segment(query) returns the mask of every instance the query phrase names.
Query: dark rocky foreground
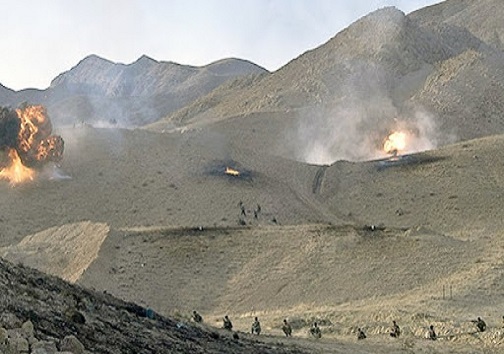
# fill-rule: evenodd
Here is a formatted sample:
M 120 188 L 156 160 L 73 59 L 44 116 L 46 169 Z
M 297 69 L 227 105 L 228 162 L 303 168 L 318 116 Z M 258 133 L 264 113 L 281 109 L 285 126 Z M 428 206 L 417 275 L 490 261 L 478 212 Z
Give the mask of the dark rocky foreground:
M 42 352 L 40 343 L 49 343 L 58 350 L 69 352 L 64 347 L 66 340 L 76 338 L 85 348 L 86 352 L 99 353 L 301 353 L 300 350 L 280 344 L 263 343 L 245 338 L 234 338 L 232 333 L 201 327 L 164 317 L 133 303 L 125 302 L 105 293 L 100 293 L 79 287 L 32 269 L 0 260 L 0 304 L 1 308 L 0 325 L 8 331 L 2 330 L 10 337 L 17 334 L 13 329 L 21 329 L 30 328 L 29 346 L 13 352 L 36 353 L 50 353 L 45 348 Z M 9 342 L 8 337 L 0 346 Z

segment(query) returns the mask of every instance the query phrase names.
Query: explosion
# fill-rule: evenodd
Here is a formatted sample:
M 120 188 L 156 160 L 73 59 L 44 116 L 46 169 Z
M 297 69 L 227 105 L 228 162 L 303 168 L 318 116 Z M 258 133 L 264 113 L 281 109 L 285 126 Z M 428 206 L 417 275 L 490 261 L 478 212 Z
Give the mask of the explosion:
M 0 179 L 5 179 L 14 185 L 33 179 L 35 175 L 35 169 L 40 167 L 49 162 L 57 162 L 62 159 L 64 147 L 64 141 L 59 135 L 51 135 L 52 131 L 52 125 L 44 107 L 39 105 L 35 106 L 24 105 L 15 110 L 0 107 L 0 150 L 5 151 L 7 159 L 0 171 Z
M 407 133 L 401 131 L 397 131 L 392 133 L 386 138 L 383 146 L 383 150 L 388 154 L 392 154 L 393 156 L 397 156 L 398 154 L 406 149 L 407 141 L 407 137 L 408 139 Z

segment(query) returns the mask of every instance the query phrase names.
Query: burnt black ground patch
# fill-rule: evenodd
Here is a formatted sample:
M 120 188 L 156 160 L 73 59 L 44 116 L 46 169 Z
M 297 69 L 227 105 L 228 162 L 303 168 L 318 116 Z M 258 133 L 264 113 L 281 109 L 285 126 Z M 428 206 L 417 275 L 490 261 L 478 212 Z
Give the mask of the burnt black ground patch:
M 421 165 L 432 163 L 446 159 L 446 157 L 442 157 L 430 156 L 419 154 L 413 155 L 403 155 L 395 156 L 390 158 L 379 160 L 374 161 L 374 164 L 378 172 L 379 171 L 390 168 L 396 168 Z

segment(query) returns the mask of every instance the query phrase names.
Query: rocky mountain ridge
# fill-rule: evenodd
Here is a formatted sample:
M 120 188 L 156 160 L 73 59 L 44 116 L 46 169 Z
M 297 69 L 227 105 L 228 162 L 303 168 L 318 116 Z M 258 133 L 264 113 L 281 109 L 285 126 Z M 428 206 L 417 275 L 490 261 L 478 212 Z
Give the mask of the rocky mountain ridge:
M 225 59 L 200 67 L 182 65 L 170 62 L 159 62 L 144 55 L 131 64 L 114 63 L 96 55 L 90 55 L 82 60 L 73 68 L 57 76 L 46 90 L 36 90 L 32 89 L 17 91 L 0 88 L 0 104 L 15 106 L 24 101 L 45 105 L 50 113 L 51 118 L 56 125 L 69 125 L 77 123 L 133 127 L 150 123 L 171 112 L 188 104 L 200 96 L 209 92 L 226 81 L 244 76 L 261 74 L 268 71 L 248 61 L 233 58 Z

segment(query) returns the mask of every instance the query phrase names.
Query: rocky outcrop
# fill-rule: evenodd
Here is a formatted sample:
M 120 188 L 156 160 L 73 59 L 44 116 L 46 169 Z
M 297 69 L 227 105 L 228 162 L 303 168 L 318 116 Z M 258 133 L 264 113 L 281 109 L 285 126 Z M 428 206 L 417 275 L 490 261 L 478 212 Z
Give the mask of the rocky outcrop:
M 233 339 L 232 333 L 221 333 L 203 326 L 196 327 L 182 320 L 176 320 L 164 317 L 149 309 L 117 299 L 106 293 L 99 293 L 72 285 L 58 278 L 21 266 L 16 266 L 0 259 L 0 307 L 2 311 L 0 315 L 0 352 L 12 354 L 49 354 L 64 353 L 68 354 L 103 353 L 249 353 L 302 353 L 293 347 L 279 347 L 246 339 Z

